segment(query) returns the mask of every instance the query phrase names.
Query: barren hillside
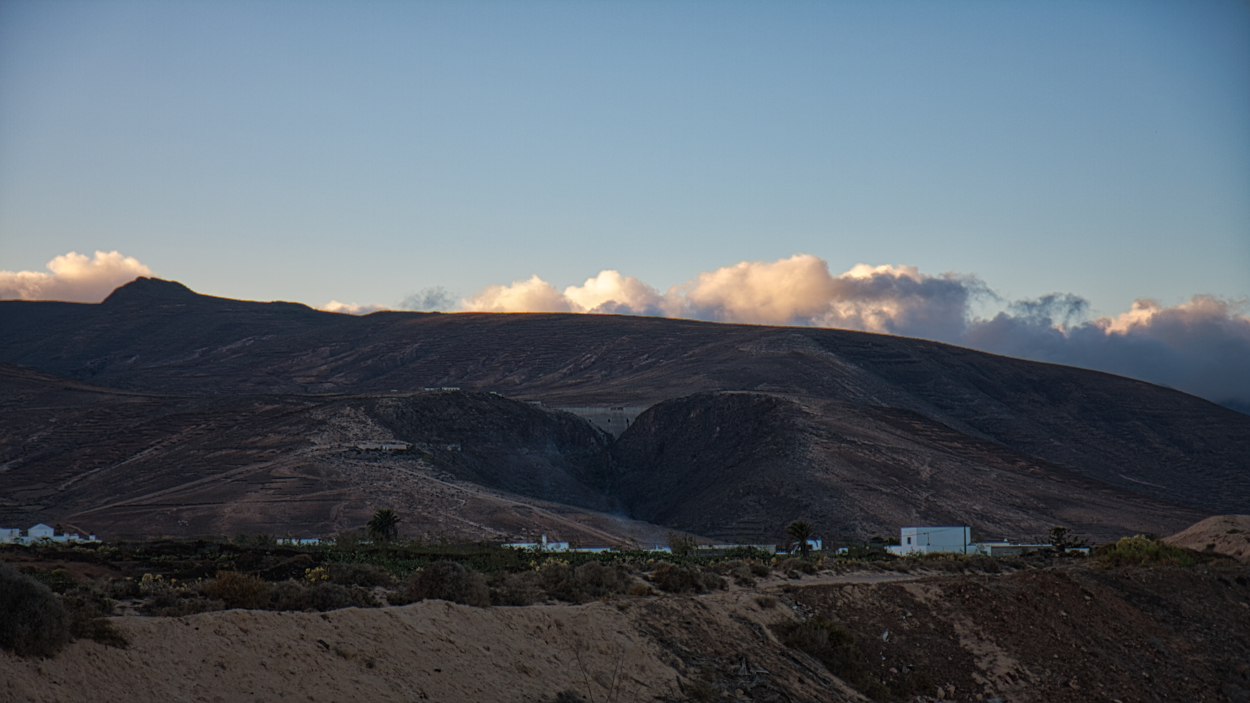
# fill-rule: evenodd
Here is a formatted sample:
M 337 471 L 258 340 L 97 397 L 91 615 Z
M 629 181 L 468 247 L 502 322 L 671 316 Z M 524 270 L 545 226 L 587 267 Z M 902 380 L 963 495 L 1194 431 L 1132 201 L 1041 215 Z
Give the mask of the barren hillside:
M 1030 538 L 1058 523 L 1100 539 L 1130 532 L 1172 533 L 1206 515 L 1238 511 L 1250 503 L 1250 417 L 1169 389 L 1095 372 L 1005 358 L 927 341 L 838 330 L 735 325 L 615 315 L 378 313 L 361 317 L 320 312 L 292 303 L 259 303 L 201 296 L 174 282 L 138 278 L 99 304 L 0 301 L 0 362 L 12 363 L 2 375 L 0 452 L 7 479 L 0 487 L 0 524 L 69 521 L 100 533 L 186 534 L 251 530 L 325 533 L 348 526 L 383 504 L 405 509 L 411 530 L 485 539 L 547 530 L 608 543 L 678 527 L 716 538 L 768 541 L 793 517 L 812 517 L 829 536 L 853 538 L 893 532 L 901 522 L 970 524 L 985 537 Z M 651 407 L 615 440 L 552 407 Z M 409 441 L 409 452 L 348 451 L 347 438 Z

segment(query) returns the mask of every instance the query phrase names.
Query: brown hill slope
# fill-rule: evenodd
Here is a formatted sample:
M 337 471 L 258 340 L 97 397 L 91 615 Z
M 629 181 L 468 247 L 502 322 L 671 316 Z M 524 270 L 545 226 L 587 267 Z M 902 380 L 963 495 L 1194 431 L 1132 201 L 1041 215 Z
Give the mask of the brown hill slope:
M 1250 563 L 1250 515 L 1222 515 L 1208 518 L 1184 530 L 1164 539 L 1168 543 L 1197 551 L 1203 551 L 1226 555 L 1243 563 Z
M 549 405 L 644 405 L 710 391 L 737 390 L 781 396 L 802 405 L 800 428 L 814 422 L 826 434 L 852 435 L 858 418 L 871 418 L 873 440 L 903 435 L 918 454 L 890 470 L 923 471 L 927 461 L 947 462 L 946 486 L 975 485 L 966 460 L 946 460 L 951 453 L 1003 454 L 1055 477 L 1066 471 L 1139 496 L 1191 508 L 1184 522 L 1200 513 L 1237 512 L 1249 503 L 1250 417 L 1165 388 L 1095 372 L 1010 359 L 926 341 L 837 330 L 781 328 L 608 315 L 379 313 L 358 317 L 319 312 L 291 303 L 256 303 L 199 296 L 177 283 L 139 278 L 99 305 L 0 301 L 0 359 L 123 390 L 185 394 L 271 394 L 409 392 L 426 387 L 455 386 L 541 400 Z M 838 443 L 824 439 L 803 445 L 811 467 L 834 461 L 860 461 L 870 454 L 888 463 L 898 452 L 848 454 L 827 450 Z M 948 491 L 909 497 L 908 509 L 921 521 L 966 512 L 945 502 Z M 1057 486 L 1045 498 L 1013 493 L 1013 505 L 1044 520 L 1064 520 Z M 683 450 L 671 446 L 663 463 L 675 463 Z M 1150 531 L 1167 532 L 1179 526 L 1175 520 Z
M 401 512 L 405 534 L 503 540 L 545 533 L 608 545 L 631 538 L 662 539 L 662 530 L 602 514 L 617 507 L 596 487 L 608 469 L 607 435 L 576 417 L 485 393 L 449 392 L 324 397 L 259 395 L 185 396 L 117 392 L 0 363 L 0 526 L 63 522 L 112 536 L 193 535 L 265 532 L 272 535 L 327 536 L 362 525 L 376 508 L 389 507 Z M 379 442 L 406 442 L 411 448 L 401 451 L 369 449 Z

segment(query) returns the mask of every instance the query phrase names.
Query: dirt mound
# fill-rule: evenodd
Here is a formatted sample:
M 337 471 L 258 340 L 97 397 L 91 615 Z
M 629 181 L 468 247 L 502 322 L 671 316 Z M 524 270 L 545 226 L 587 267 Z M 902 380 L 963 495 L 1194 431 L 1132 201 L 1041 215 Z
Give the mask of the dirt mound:
M 1164 539 L 1167 543 L 1199 551 L 1208 551 L 1232 557 L 1244 563 L 1250 563 L 1250 515 L 1223 515 L 1208 518 L 1176 534 Z

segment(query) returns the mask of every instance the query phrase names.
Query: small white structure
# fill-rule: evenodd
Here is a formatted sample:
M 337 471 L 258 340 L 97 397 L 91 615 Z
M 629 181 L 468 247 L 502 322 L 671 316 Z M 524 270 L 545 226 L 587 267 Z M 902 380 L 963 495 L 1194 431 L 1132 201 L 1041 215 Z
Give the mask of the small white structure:
M 569 551 L 569 542 L 556 542 L 548 541 L 547 534 L 541 535 L 541 542 L 529 543 L 507 543 L 501 546 L 522 549 L 526 549 L 538 551 L 564 552 Z
M 900 531 L 900 545 L 888 547 L 890 552 L 899 555 L 932 553 L 937 552 L 949 552 L 967 554 L 975 551 L 971 544 L 971 528 L 966 525 L 956 527 L 903 527 Z
M 97 542 L 96 535 L 90 535 L 85 539 L 76 533 L 56 535 L 54 528 L 43 523 L 39 523 L 26 530 L 24 535 L 20 528 L 0 528 L 0 543 L 31 544 L 42 541 L 58 543 Z

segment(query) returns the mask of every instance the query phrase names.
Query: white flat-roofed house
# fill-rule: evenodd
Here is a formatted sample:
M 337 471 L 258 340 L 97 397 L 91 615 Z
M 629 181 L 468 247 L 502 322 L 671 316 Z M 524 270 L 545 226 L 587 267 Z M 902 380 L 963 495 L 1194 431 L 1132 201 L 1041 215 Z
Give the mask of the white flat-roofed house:
M 57 535 L 54 528 L 43 523 L 39 523 L 24 532 L 19 528 L 0 528 L 0 543 L 9 543 L 30 545 L 44 540 L 59 543 L 98 542 L 95 535 L 90 535 L 85 540 L 78 533 Z
M 900 545 L 888 547 L 890 552 L 901 555 L 945 552 L 966 554 L 975 551 L 971 546 L 971 528 L 967 526 L 958 526 L 938 527 L 904 527 L 900 529 Z

